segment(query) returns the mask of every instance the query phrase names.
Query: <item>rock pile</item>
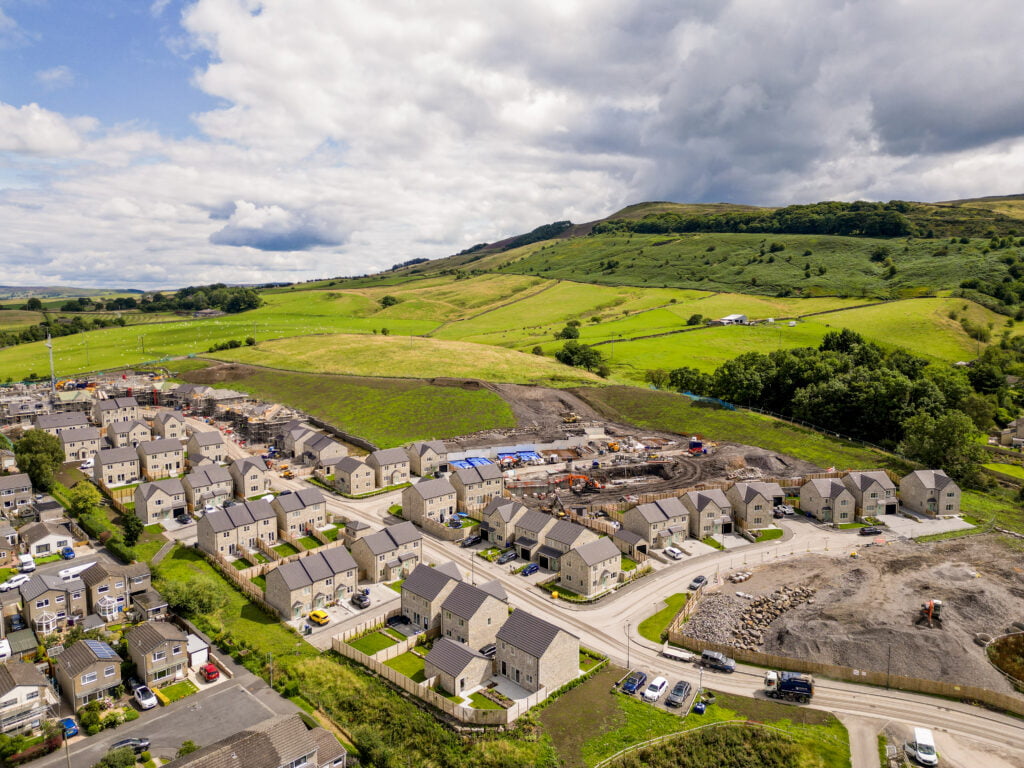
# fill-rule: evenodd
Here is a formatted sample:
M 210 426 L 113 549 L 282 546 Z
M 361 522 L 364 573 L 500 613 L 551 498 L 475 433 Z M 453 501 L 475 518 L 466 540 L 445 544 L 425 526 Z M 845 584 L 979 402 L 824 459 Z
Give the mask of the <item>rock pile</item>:
M 703 598 L 696 612 L 684 626 L 682 632 L 687 636 L 706 641 L 720 643 L 734 643 L 733 630 L 739 624 L 744 613 L 745 604 L 730 595 L 718 594 L 711 594 Z
M 727 642 L 737 647 L 750 650 L 758 650 L 763 643 L 765 632 L 774 621 L 785 612 L 803 603 L 812 602 L 816 589 L 809 587 L 795 587 L 785 586 L 775 592 L 754 598 L 742 613 Z

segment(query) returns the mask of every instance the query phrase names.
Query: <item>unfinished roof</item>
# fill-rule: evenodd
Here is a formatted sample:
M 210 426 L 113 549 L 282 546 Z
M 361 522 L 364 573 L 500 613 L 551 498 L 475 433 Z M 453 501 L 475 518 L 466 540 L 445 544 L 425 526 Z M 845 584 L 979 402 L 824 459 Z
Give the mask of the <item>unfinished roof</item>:
M 184 495 L 184 489 L 182 482 L 179 478 L 166 478 L 160 480 L 144 483 L 137 487 L 137 492 L 141 494 L 142 498 L 147 501 L 159 492 L 171 495 Z
M 402 585 L 403 592 L 407 591 L 428 601 L 436 599 L 447 585 L 453 581 L 461 581 L 461 574 L 457 573 L 453 576 L 449 568 L 444 566 L 455 564 L 449 562 L 442 566 L 435 568 L 422 564 L 417 565 L 405 580 Z
M 550 623 L 520 609 L 514 611 L 499 630 L 497 634 L 497 639 L 525 652 L 529 656 L 540 658 L 548 649 L 559 634 L 566 631 Z
M 439 478 L 438 479 L 422 480 L 411 486 L 411 491 L 417 493 L 424 501 L 449 495 L 455 496 L 456 490 L 447 479 Z
M 464 644 L 443 636 L 434 642 L 432 647 L 425 659 L 426 663 L 431 664 L 442 672 L 457 678 L 474 659 L 487 659 L 483 655 Z
M 687 511 L 678 497 L 672 497 L 639 505 L 635 509 L 648 524 L 656 523 L 687 516 Z
M 183 452 L 183 447 L 179 440 L 172 438 L 161 438 L 156 440 L 140 443 L 137 449 L 147 456 L 165 452 Z
M 581 545 L 573 550 L 583 561 L 588 566 L 593 566 L 612 558 L 620 558 L 621 554 L 610 538 L 604 537 L 588 543 Z

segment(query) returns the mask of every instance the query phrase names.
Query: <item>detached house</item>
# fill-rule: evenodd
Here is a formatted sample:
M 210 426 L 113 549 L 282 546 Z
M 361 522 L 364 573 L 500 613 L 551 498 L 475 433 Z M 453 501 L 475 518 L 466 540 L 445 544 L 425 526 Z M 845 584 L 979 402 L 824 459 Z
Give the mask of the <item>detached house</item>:
M 98 561 L 81 573 L 80 578 L 85 587 L 87 604 L 90 612 L 95 614 L 107 623 L 117 620 L 130 608 L 132 596 L 150 590 L 151 576 L 147 563 L 135 563 L 127 565 L 119 565 Z
M 144 622 L 131 629 L 126 636 L 128 651 L 131 659 L 136 664 L 137 676 L 147 685 L 151 687 L 170 683 L 185 676 L 188 665 L 187 636 L 184 630 L 169 622 Z
M 294 536 L 299 536 L 313 529 L 323 528 L 326 524 L 326 501 L 321 491 L 317 488 L 306 488 L 298 491 L 282 493 L 271 502 L 277 516 L 278 528 Z
M 372 534 L 366 535 L 356 540 L 352 547 L 352 554 L 359 566 L 361 572 L 370 581 L 393 581 L 407 576 L 422 561 L 422 534 L 411 521 L 405 521 Z
M 337 461 L 347 456 L 347 451 L 343 445 L 325 434 L 314 431 L 310 437 L 304 441 L 301 457 L 304 461 L 316 466 L 322 467 Z
M 423 527 L 429 528 L 430 523 L 442 526 L 446 525 L 456 510 L 456 489 L 444 478 L 438 479 L 422 480 L 402 490 L 402 513 L 405 518 Z
M 227 447 L 220 431 L 203 431 L 195 430 L 188 440 L 186 446 L 190 465 L 196 465 L 203 457 L 219 465 L 227 460 Z
M 366 458 L 366 464 L 374 470 L 376 486 L 383 488 L 409 482 L 410 478 L 410 462 L 404 450 L 400 448 L 392 448 L 373 452 Z
M 732 531 L 733 521 L 731 515 L 731 506 L 724 492 L 719 489 L 687 492 L 682 498 L 682 503 L 689 513 L 689 526 L 690 534 L 699 539 L 723 533 L 728 533 Z
M 570 550 L 560 558 L 560 582 L 568 589 L 584 597 L 590 598 L 609 590 L 618 583 L 621 566 L 621 554 L 618 548 L 610 538 L 604 537 L 585 543 Z
M 98 428 L 86 427 L 63 431 L 59 436 L 64 453 L 66 461 L 82 461 L 89 458 L 105 447 L 105 442 Z
M 444 442 L 439 440 L 412 443 L 404 449 L 410 461 L 412 473 L 422 477 L 440 472 L 448 471 L 447 450 Z
M 124 447 L 137 447 L 140 443 L 150 441 L 152 437 L 152 431 L 146 424 L 140 421 L 115 421 L 107 425 L 105 432 L 110 445 L 115 448 Z
M 441 615 L 441 605 L 462 578 L 457 566 L 451 561 L 435 567 L 420 564 L 416 566 L 402 583 L 401 594 L 401 613 L 410 620 L 413 625 L 424 630 L 429 630 L 440 625 Z
M 80 411 L 67 411 L 50 414 L 40 414 L 35 419 L 35 429 L 39 430 L 58 437 L 66 431 L 87 428 L 91 426 L 86 414 Z
M 504 476 L 499 466 L 492 464 L 486 464 L 456 470 L 451 477 L 451 481 L 458 494 L 459 511 L 468 511 L 481 509 L 494 497 L 501 496 L 504 489 Z
M 480 531 L 482 538 L 501 548 L 510 547 L 514 539 L 515 523 L 528 509 L 520 502 L 500 497 L 494 497 L 483 510 Z
M 149 525 L 162 522 L 186 513 L 188 505 L 182 480 L 175 478 L 168 478 L 141 484 L 136 487 L 134 495 L 135 507 L 135 514 L 145 525 Z
M 36 558 L 44 557 L 60 552 L 64 547 L 73 546 L 73 539 L 68 529 L 56 524 L 45 522 L 33 522 L 22 527 L 18 533 L 23 546 L 26 552 Z
M 469 646 L 446 637 L 441 637 L 434 641 L 430 651 L 424 660 L 424 674 L 427 679 L 435 678 L 442 689 L 453 695 L 460 695 L 463 691 L 480 685 L 491 677 L 492 665 L 491 660 Z
M 765 528 L 772 525 L 774 507 L 784 503 L 785 495 L 778 483 L 750 482 L 737 482 L 726 491 L 726 496 L 731 506 L 734 519 L 740 530 L 755 530 Z
M 69 646 L 55 659 L 56 677 L 64 697 L 73 709 L 77 709 L 91 701 L 107 696 L 115 688 L 121 685 L 121 657 L 106 643 L 98 640 L 82 639 Z
M 350 553 L 344 547 L 337 547 L 315 553 L 281 565 L 266 574 L 265 598 L 285 620 L 299 618 L 316 609 L 321 609 L 330 604 L 346 601 L 358 586 L 358 566 Z
M 275 511 L 267 501 L 257 500 L 232 504 L 200 517 L 197 526 L 197 535 L 199 547 L 207 552 L 228 557 L 239 557 L 244 550 L 255 550 L 257 546 L 256 541 L 261 539 L 271 546 L 277 539 L 277 517 Z
M 465 644 L 472 648 L 481 649 L 494 642 L 498 630 L 508 616 L 507 594 L 499 582 L 493 581 L 478 587 L 464 582 L 458 582 L 441 605 L 441 633 L 443 637 Z
M 18 661 L 8 661 L 0 665 L 0 732 L 7 734 L 20 732 L 27 733 L 41 727 L 53 715 L 53 708 L 59 704 L 57 696 L 46 677 L 34 665 Z
M 942 470 L 919 470 L 909 474 L 900 480 L 900 495 L 904 506 L 914 513 L 931 516 L 944 515 L 956 515 L 960 513 L 961 491 L 958 485 Z
M 32 499 L 32 486 L 28 475 L 24 473 L 7 475 L 0 475 L 0 510 L 9 515 L 21 507 L 30 503 Z
M 150 480 L 156 480 L 161 478 L 181 475 L 184 471 L 184 451 L 180 441 L 168 438 L 163 438 L 157 440 L 141 443 L 136 447 L 140 459 L 143 476 Z
M 623 530 L 631 531 L 641 537 L 646 542 L 637 546 L 639 551 L 646 552 L 646 547 L 661 548 L 683 543 L 688 535 L 688 527 L 689 511 L 678 498 L 672 497 L 640 505 L 624 511 L 622 523 Z
M 101 450 L 96 454 L 93 472 L 96 482 L 109 488 L 122 485 L 126 485 L 139 482 L 142 478 L 141 471 L 141 461 L 135 448 L 126 447 Z
M 879 471 L 850 472 L 843 479 L 844 483 L 854 497 L 856 512 L 859 517 L 875 517 L 887 514 L 894 514 L 898 512 L 899 504 L 896 492 L 896 486 L 885 472 Z
M 69 617 L 83 618 L 87 612 L 87 604 L 84 584 L 78 577 L 65 581 L 55 574 L 36 574 L 19 588 L 25 612 L 26 623 L 40 636 L 50 634 L 67 627 Z
M 579 675 L 579 638 L 572 634 L 540 618 L 521 610 L 516 610 L 507 619 L 497 634 L 497 648 L 494 661 L 497 673 L 532 693 L 542 688 L 552 692 Z
M 348 456 L 342 459 L 335 465 L 334 476 L 334 486 L 343 493 L 350 495 L 359 495 L 372 492 L 376 487 L 376 482 L 374 469 L 355 457 Z
M 560 559 L 567 553 L 575 548 L 598 539 L 598 535 L 585 527 L 567 520 L 559 520 L 544 534 L 544 542 L 537 552 L 537 562 L 543 568 L 558 570 L 560 566 Z
M 178 412 L 174 411 L 164 410 L 157 414 L 153 421 L 153 430 L 154 434 L 162 438 L 166 438 L 184 440 L 186 436 L 186 424 L 183 418 Z
M 231 465 L 229 470 L 234 483 L 234 490 L 237 497 L 244 499 L 269 492 L 271 485 L 271 479 L 264 463 L 260 460 L 253 458 L 241 458 L 234 461 Z
M 196 511 L 202 511 L 206 505 L 213 505 L 218 506 L 231 499 L 234 493 L 234 481 L 228 468 L 219 466 L 205 466 L 194 469 L 182 479 L 182 483 L 189 508 Z
M 139 406 L 135 397 L 122 397 L 95 401 L 92 408 L 92 420 L 104 430 L 110 424 L 117 421 L 126 422 L 138 421 L 139 417 Z
M 840 479 L 832 478 L 820 478 L 808 481 L 800 488 L 800 502 L 801 510 L 822 522 L 838 524 L 846 522 L 853 522 L 855 517 L 855 502 L 852 494 Z

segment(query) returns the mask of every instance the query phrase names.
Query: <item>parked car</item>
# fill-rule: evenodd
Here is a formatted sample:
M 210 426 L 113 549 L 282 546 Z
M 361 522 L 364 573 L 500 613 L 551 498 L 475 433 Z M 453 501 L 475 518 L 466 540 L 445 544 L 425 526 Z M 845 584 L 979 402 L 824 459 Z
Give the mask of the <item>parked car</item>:
M 71 560 L 76 558 L 76 554 L 72 546 L 66 546 L 61 549 L 59 553 L 62 559 L 67 560 Z
M 21 614 L 13 614 L 10 618 L 10 626 L 11 632 L 19 631 L 26 629 L 26 625 Z
M 94 468 L 95 461 L 94 458 L 89 458 L 81 463 L 79 467 L 82 470 L 86 470 Z
M 329 623 L 330 618 L 326 611 L 318 609 L 310 612 L 308 616 L 309 621 L 319 626 L 323 626 Z
M 497 560 L 497 564 L 506 564 L 514 560 L 518 557 L 517 553 L 513 550 L 509 550 L 501 555 Z
M 731 673 L 735 671 L 735 661 L 721 653 L 716 651 L 704 650 L 701 655 L 701 664 L 715 670 Z
M 120 740 L 111 745 L 110 751 L 123 748 L 131 748 L 137 754 L 149 749 L 151 743 L 148 738 L 133 737 Z
M 493 659 L 496 654 L 496 644 L 492 643 L 480 649 L 481 654 L 489 659 Z
M 537 563 L 530 563 L 525 566 L 521 572 L 521 576 L 529 576 L 534 574 L 538 572 L 540 568 Z
M 349 601 L 358 608 L 363 609 L 370 607 L 371 603 L 369 595 L 363 592 L 355 592 Z
M 128 691 L 133 694 L 137 689 L 143 685 L 141 681 L 134 677 L 130 677 L 125 684 Z
M 135 689 L 133 695 L 140 709 L 145 710 L 154 708 L 158 705 L 158 701 L 155 695 L 146 685 L 141 685 Z
M 634 694 L 639 690 L 643 688 L 647 681 L 647 675 L 639 670 L 631 673 L 623 684 L 621 689 L 623 693 Z
M 778 519 L 783 518 L 786 514 L 778 508 L 773 509 L 773 518 Z
M 194 521 L 190 515 L 183 513 L 175 517 L 175 521 L 181 525 L 187 525 L 192 523 Z
M 76 720 L 72 717 L 61 719 L 60 724 L 63 730 L 63 734 L 65 738 L 70 738 L 79 734 L 79 729 Z
M 659 676 L 654 679 L 647 687 L 642 694 L 643 700 L 653 703 L 657 702 L 666 691 L 668 684 L 666 678 Z
M 392 627 L 407 625 L 411 623 L 411 620 L 406 616 L 402 614 L 399 614 L 388 618 L 386 622 L 387 626 Z
M 205 682 L 212 682 L 220 678 L 220 670 L 212 663 L 208 663 L 200 667 L 199 671 L 199 675 L 203 678 Z
M 675 547 L 665 547 L 664 554 L 667 556 L 675 560 L 679 560 L 683 558 L 684 554 L 681 550 Z
M 666 706 L 679 707 L 684 705 L 690 694 L 691 688 L 689 683 L 685 681 L 678 681 L 674 686 L 665 701 Z
M 879 528 L 874 526 L 868 526 L 859 529 L 858 534 L 864 536 L 875 536 L 882 535 L 883 531 Z
M 702 575 L 698 575 L 693 579 L 689 585 L 689 590 L 695 590 L 704 585 L 707 581 L 706 577 Z
M 0 585 L 0 592 L 5 592 L 16 589 L 31 580 L 31 576 L 24 574 L 17 574 L 12 577 Z
M 473 546 L 481 542 L 482 538 L 478 535 L 472 535 L 463 540 L 460 545 L 461 547 L 466 548 Z

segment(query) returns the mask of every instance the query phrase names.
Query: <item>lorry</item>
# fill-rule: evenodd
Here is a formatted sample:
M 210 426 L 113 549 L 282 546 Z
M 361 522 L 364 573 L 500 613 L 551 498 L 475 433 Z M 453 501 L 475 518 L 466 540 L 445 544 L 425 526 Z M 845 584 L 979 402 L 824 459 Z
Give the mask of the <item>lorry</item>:
M 810 701 L 814 692 L 814 680 L 811 675 L 793 672 L 769 670 L 765 673 L 764 690 L 768 697 L 806 703 Z

